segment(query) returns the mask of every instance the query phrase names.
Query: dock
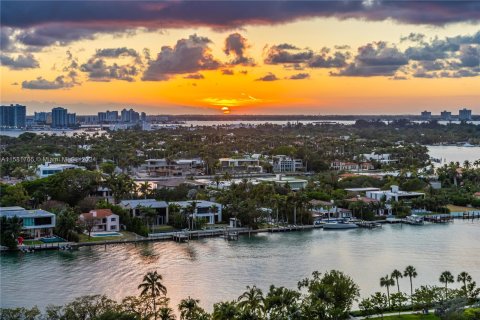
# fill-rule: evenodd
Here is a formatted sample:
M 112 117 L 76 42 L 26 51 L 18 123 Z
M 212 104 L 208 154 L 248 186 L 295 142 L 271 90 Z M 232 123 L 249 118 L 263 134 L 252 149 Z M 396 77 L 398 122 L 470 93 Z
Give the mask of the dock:
M 357 226 L 361 228 L 365 228 L 369 229 L 380 228 L 382 227 L 382 224 L 377 222 L 367 221 L 364 221 L 356 223 Z
M 449 214 L 441 214 L 437 215 L 428 215 L 423 217 L 423 218 L 425 222 L 434 223 L 446 223 L 453 222 L 454 217 Z

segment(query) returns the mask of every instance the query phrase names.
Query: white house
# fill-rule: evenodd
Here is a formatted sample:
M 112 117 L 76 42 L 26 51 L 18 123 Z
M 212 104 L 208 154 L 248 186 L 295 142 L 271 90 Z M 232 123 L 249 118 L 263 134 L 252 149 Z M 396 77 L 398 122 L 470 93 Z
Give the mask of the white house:
M 307 180 L 284 176 L 278 173 L 275 177 L 259 178 L 258 177 L 257 181 L 262 182 L 270 182 L 285 187 L 286 185 L 290 186 L 291 190 L 296 191 L 302 189 L 303 189 L 307 186 L 308 182 Z
M 35 239 L 39 238 L 52 236 L 56 223 L 56 218 L 55 214 L 40 209 L 34 210 L 27 210 L 22 207 L 14 206 L 12 207 L 0 207 L 0 217 L 5 217 L 8 219 L 15 217 L 19 218 L 22 226 L 22 235 L 26 238 L 31 238 Z
M 175 205 L 179 206 L 180 210 L 183 211 L 190 206 L 195 202 L 195 209 L 193 215 L 194 218 L 203 218 L 207 219 L 207 224 L 214 224 L 222 221 L 222 205 L 214 202 L 202 200 L 170 202 L 171 205 Z
M 120 222 L 119 216 L 115 214 L 109 209 L 96 209 L 86 213 L 80 214 L 79 218 L 80 222 L 86 224 L 91 222 L 93 225 L 92 232 L 99 232 L 114 231 L 116 232 L 120 230 Z
M 304 169 L 303 163 L 301 159 L 296 159 L 289 157 L 285 155 L 275 155 L 277 156 L 273 156 L 272 163 L 271 163 L 273 167 L 273 171 L 278 173 L 283 172 L 293 172 L 300 171 Z
M 366 191 L 366 197 L 374 199 L 380 202 L 384 197 L 386 201 L 396 201 L 405 200 L 407 201 L 413 199 L 426 197 L 424 193 L 414 192 L 400 191 L 398 186 L 392 185 L 391 190 L 371 191 Z
M 239 159 L 233 158 L 219 158 L 220 166 L 221 171 L 239 172 L 262 172 L 263 170 L 260 164 L 259 159 L 249 158 L 243 158 Z
M 76 169 L 80 169 L 84 170 L 85 168 L 81 166 L 79 166 L 72 164 L 53 164 L 50 162 L 45 162 L 45 164 L 41 165 L 38 166 L 36 172 L 37 176 L 41 178 L 44 178 L 66 170 Z
M 154 225 L 160 225 L 167 224 L 169 220 L 168 205 L 165 201 L 158 201 L 154 199 L 139 199 L 135 200 L 122 200 L 118 205 L 127 210 L 128 210 L 133 217 L 138 217 L 142 216 L 142 208 L 150 208 L 155 210 L 156 214 L 156 218 L 153 222 Z
M 363 158 L 369 161 L 375 160 L 375 161 L 386 164 L 398 161 L 391 158 L 391 154 L 377 154 L 373 152 L 372 153 L 366 154 L 362 154 Z

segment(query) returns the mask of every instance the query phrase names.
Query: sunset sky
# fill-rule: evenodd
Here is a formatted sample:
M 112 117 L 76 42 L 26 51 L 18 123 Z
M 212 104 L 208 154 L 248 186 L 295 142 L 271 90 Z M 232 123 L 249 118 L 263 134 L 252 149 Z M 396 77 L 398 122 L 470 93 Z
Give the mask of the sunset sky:
M 117 110 L 127 107 L 155 114 L 416 114 L 425 109 L 438 113 L 446 108 L 456 114 L 459 108 L 467 107 L 480 114 L 480 1 L 290 1 L 170 1 L 1 1 L 1 104 L 19 103 L 27 105 L 29 114 L 61 105 L 78 114 L 95 114 L 106 109 Z

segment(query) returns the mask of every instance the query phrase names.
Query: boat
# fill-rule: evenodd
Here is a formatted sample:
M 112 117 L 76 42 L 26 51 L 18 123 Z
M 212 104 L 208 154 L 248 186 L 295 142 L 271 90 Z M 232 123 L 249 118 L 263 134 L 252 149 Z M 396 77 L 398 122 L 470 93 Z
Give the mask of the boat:
M 423 225 L 424 223 L 424 218 L 420 216 L 416 215 L 411 215 L 406 217 L 405 221 L 407 224 L 416 225 Z
M 358 228 L 358 225 L 348 220 L 340 220 L 338 221 L 334 221 L 326 222 L 323 226 L 324 229 L 349 229 Z

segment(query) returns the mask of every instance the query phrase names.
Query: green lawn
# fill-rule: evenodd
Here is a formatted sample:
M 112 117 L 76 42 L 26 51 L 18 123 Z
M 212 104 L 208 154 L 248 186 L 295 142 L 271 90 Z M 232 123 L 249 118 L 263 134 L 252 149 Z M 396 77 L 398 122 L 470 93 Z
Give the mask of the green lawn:
M 111 241 L 128 240 L 132 240 L 137 238 L 136 234 L 131 232 L 125 231 L 121 231 L 122 236 L 101 237 L 91 237 L 89 238 L 87 234 L 80 234 L 79 241 L 80 242 L 96 242 Z
M 176 230 L 175 228 L 169 225 L 160 225 L 162 226 L 158 226 L 151 228 L 149 232 L 151 233 L 166 232 L 172 232 Z
M 393 316 L 389 315 L 390 316 L 384 316 L 383 320 L 384 319 L 389 320 L 439 320 L 440 318 L 432 314 L 425 315 L 421 314 L 413 314 L 409 315 L 402 315 L 398 316 L 398 315 Z M 376 318 L 369 318 L 372 319 L 383 319 L 380 317 Z
M 454 205 L 450 204 L 448 204 L 447 207 L 448 208 L 450 209 L 450 212 L 465 212 L 475 210 L 474 208 L 459 206 Z

